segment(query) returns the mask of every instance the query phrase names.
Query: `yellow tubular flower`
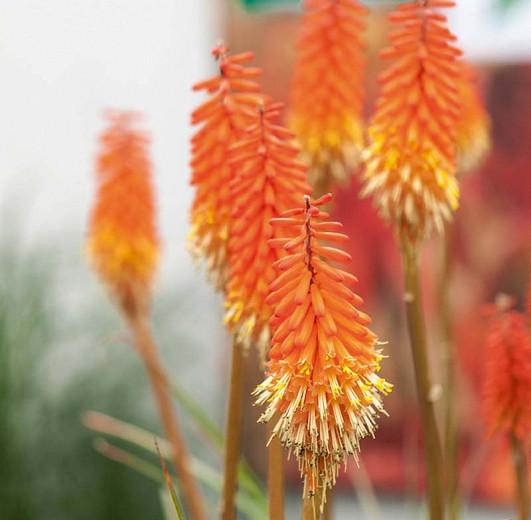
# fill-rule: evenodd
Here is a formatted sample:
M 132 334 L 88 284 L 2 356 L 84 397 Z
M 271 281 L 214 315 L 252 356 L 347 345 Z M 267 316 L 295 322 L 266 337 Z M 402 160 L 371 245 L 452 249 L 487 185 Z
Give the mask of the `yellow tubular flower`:
M 446 26 L 446 17 L 439 13 L 437 8 L 453 6 L 453 2 L 446 0 L 420 0 L 400 5 L 390 16 L 391 22 L 399 27 L 390 33 L 391 46 L 382 52 L 382 57 L 395 61 L 380 77 L 381 91 L 369 129 L 370 145 L 364 157 L 366 165 L 362 195 L 373 195 L 375 203 L 383 217 L 395 223 L 400 233 L 415 241 L 427 236 L 434 230 L 443 231 L 445 221 L 451 220 L 452 212 L 458 208 L 459 189 L 456 177 L 456 135 L 460 114 L 458 87 L 460 71 L 457 59 L 461 53 L 452 43 L 455 39 Z
M 228 276 L 227 248 L 233 200 L 231 196 L 229 186 L 233 176 L 233 170 L 229 164 L 229 149 L 241 137 L 243 129 L 247 126 L 246 110 L 256 107 L 262 98 L 259 93 L 260 87 L 254 80 L 262 73 L 259 69 L 246 65 L 254 58 L 252 53 L 229 55 L 226 47 L 222 44 L 214 48 L 213 53 L 219 64 L 219 71 L 217 75 L 193 86 L 195 91 L 205 91 L 210 97 L 192 113 L 192 124 L 200 127 L 192 138 L 191 183 L 195 190 L 195 195 L 190 214 L 191 229 L 189 238 L 192 252 L 197 259 L 205 261 L 208 274 L 218 290 L 225 290 Z
M 289 211 L 271 222 L 274 227 L 289 230 L 283 235 L 291 238 L 271 239 L 271 244 L 286 255 L 276 262 L 277 278 L 271 283 L 267 302 L 275 309 L 271 322 L 273 335 L 265 381 L 255 389 L 256 403 L 267 407 L 261 418 L 264 423 L 277 416 L 272 431 L 286 448 L 296 456 L 305 484 L 305 496 L 312 497 L 321 489 L 323 504 L 326 499 L 326 490 L 335 484 L 340 467 L 350 455 L 357 456 L 362 438 L 374 434 L 377 416 L 385 413 L 380 395 L 391 392 L 392 386 L 379 376 L 381 356 L 376 336 L 368 327 L 371 318 L 358 309 L 363 300 L 347 287 L 356 283 L 356 278 L 347 272 L 332 266 L 328 262 L 349 263 L 349 255 L 334 247 L 321 245 L 321 241 L 340 243 L 349 239 L 341 231 L 341 223 L 327 221 L 328 215 L 317 208 L 330 201 L 331 195 L 326 195 L 315 201 L 305 198 L 305 207 Z
M 364 45 L 362 36 L 365 28 L 364 21 L 367 10 L 356 0 L 305 0 L 301 31 L 298 43 L 298 50 L 291 90 L 291 110 L 288 123 L 297 136 L 305 159 L 310 166 L 310 181 L 315 185 L 324 186 L 333 181 L 345 181 L 349 173 L 359 164 L 361 151 L 364 145 L 362 117 L 364 62 Z
M 126 314 L 132 315 L 143 311 L 150 298 L 151 288 L 159 254 L 159 242 L 156 229 L 154 195 L 151 180 L 151 167 L 147 151 L 148 138 L 134 127 L 135 115 L 128 113 L 115 112 L 109 116 L 110 124 L 101 137 L 101 150 L 97 163 L 97 195 L 90 219 L 87 247 L 92 264 Z
M 476 74 L 471 65 L 461 62 L 461 73 L 459 85 L 459 94 L 461 102 L 461 115 L 457 130 L 457 170 L 459 174 L 467 173 L 479 168 L 490 148 L 490 128 L 491 124 L 489 116 L 486 110 L 478 88 Z

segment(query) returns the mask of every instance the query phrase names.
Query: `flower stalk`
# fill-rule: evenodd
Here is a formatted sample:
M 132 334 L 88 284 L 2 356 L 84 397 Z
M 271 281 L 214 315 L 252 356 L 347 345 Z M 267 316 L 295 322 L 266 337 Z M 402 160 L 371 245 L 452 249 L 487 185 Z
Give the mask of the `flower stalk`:
M 269 520 L 284 520 L 284 455 L 280 441 L 276 437 L 272 437 L 269 442 L 268 447 L 268 497 L 269 501 L 268 516 Z M 273 434 L 271 426 L 269 429 L 269 435 Z
M 190 516 L 195 520 L 207 520 L 207 515 L 198 485 L 190 470 L 190 463 L 187 449 L 180 429 L 170 393 L 168 381 L 154 340 L 151 331 L 148 319 L 141 314 L 127 316 L 134 338 L 136 347 L 143 361 L 149 379 L 166 436 L 172 447 L 172 459 L 180 481 L 180 485 Z
M 526 460 L 526 456 L 523 443 L 514 433 L 510 433 L 510 439 L 515 473 L 516 487 L 516 499 L 518 515 L 518 520 L 528 520 L 530 512 L 529 499 L 529 486 Z
M 405 299 L 407 314 L 407 322 L 414 365 L 415 379 L 424 439 L 425 470 L 428 504 L 430 520 L 444 520 L 444 474 L 440 439 L 436 424 L 433 395 L 433 389 L 431 381 L 427 349 L 427 338 L 419 275 L 419 246 L 405 237 L 402 242 L 402 250 L 405 280 Z
M 233 520 L 236 518 L 235 499 L 237 489 L 238 471 L 238 466 L 240 458 L 241 433 L 243 395 L 243 383 L 244 355 L 242 346 L 234 337 L 232 348 L 232 356 L 230 374 L 229 399 L 228 398 L 226 433 L 225 438 L 225 448 L 224 471 L 221 510 L 221 520 Z

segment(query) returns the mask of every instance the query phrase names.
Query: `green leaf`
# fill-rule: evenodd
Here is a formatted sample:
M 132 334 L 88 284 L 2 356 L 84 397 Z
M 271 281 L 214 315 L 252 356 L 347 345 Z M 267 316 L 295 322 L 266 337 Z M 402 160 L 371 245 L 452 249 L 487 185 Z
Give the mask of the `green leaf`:
M 184 520 L 184 516 L 180 502 L 178 498 L 177 493 L 173 484 L 172 478 L 168 470 L 165 462 L 161 454 L 157 440 L 154 437 L 154 442 L 159 458 L 160 462 L 167 486 L 178 520 Z
M 517 5 L 518 4 L 522 3 L 522 0 L 498 0 L 499 5 L 503 10 L 507 10 Z
M 257 10 L 269 9 L 289 6 L 296 7 L 300 2 L 300 0 L 240 0 L 244 7 L 248 9 Z
M 154 437 L 158 444 L 161 456 L 167 460 L 171 459 L 171 446 L 166 440 L 148 431 L 131 424 L 98 412 L 90 411 L 84 414 L 82 421 L 86 427 L 101 434 L 109 435 L 139 447 L 157 456 L 157 451 L 153 442 Z M 249 477 L 244 475 L 240 480 L 241 487 L 236 496 L 236 504 L 239 510 L 251 520 L 265 520 L 267 513 L 267 499 L 261 488 L 257 489 Z M 153 480 L 164 483 L 159 470 L 152 464 L 122 449 L 103 441 L 107 450 L 96 449 L 105 456 L 123 464 Z M 222 477 L 220 472 L 195 457 L 190 455 L 191 471 L 202 483 L 219 493 L 222 488 Z
M 195 400 L 176 382 L 172 380 L 171 385 L 173 395 L 188 415 L 194 422 L 202 434 L 210 441 L 221 455 L 224 447 L 224 435 L 216 423 L 212 420 Z M 254 496 L 254 497 L 265 505 L 267 504 L 267 499 L 263 491 L 263 484 L 259 478 L 249 465 L 246 460 L 242 458 L 238 470 L 238 476 L 241 486 Z

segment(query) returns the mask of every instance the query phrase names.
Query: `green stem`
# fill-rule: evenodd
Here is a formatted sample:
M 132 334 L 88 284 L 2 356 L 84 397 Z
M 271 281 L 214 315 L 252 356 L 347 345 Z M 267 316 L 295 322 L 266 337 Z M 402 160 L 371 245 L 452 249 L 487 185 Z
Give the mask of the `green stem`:
M 426 327 L 422 303 L 418 261 L 419 253 L 418 244 L 404 238 L 402 248 L 405 276 L 405 298 L 407 314 L 407 321 L 414 365 L 415 378 L 424 438 L 425 470 L 428 503 L 430 520 L 444 520 L 444 493 L 443 486 L 444 482 L 441 447 L 439 436 L 436 423 L 427 351 Z
M 518 513 L 518 520 L 528 520 L 530 511 L 529 504 L 529 487 L 527 471 L 526 456 L 522 441 L 513 433 L 511 433 L 510 438 L 512 450 L 516 481 L 516 493 Z

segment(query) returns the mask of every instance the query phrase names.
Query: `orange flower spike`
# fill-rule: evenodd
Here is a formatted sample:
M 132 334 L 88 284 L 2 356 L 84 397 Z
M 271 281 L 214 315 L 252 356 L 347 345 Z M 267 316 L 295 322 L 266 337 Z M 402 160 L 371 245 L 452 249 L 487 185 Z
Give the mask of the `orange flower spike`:
M 325 184 L 331 180 L 345 181 L 349 172 L 358 165 L 361 151 L 364 145 L 362 115 L 364 68 L 364 45 L 362 35 L 365 28 L 364 20 L 368 10 L 356 0 L 305 0 L 301 31 L 298 42 L 298 51 L 291 88 L 291 109 L 289 124 L 298 138 L 305 160 L 310 166 L 311 183 Z
M 486 110 L 478 88 L 476 74 L 472 67 L 468 64 L 460 62 L 461 74 L 459 84 L 459 94 L 461 102 L 461 115 L 457 130 L 457 173 L 466 173 L 478 169 L 490 148 L 490 119 Z
M 502 431 L 512 433 L 522 440 L 526 439 L 531 431 L 531 333 L 525 316 L 513 310 L 505 308 L 499 308 L 491 318 L 487 333 L 484 397 L 484 407 L 488 430 L 491 434 Z
M 125 112 L 113 112 L 108 115 L 109 125 L 100 138 L 101 150 L 97 160 L 97 189 L 96 200 L 90 219 L 87 243 L 89 257 L 94 267 L 126 314 L 143 312 L 150 299 L 152 285 L 159 254 L 159 242 L 155 220 L 155 208 L 150 159 L 147 150 L 149 140 L 147 136 L 133 127 L 137 118 L 134 114 Z
M 268 321 L 271 315 L 270 305 L 265 302 L 269 286 L 275 275 L 273 264 L 279 257 L 279 253 L 266 242 L 275 236 L 269 220 L 291 207 L 311 190 L 306 181 L 307 167 L 296 159 L 300 150 L 292 144 L 294 134 L 277 123 L 281 108 L 280 104 L 271 102 L 248 114 L 250 125 L 243 138 L 230 149 L 230 163 L 236 174 L 230 186 L 234 208 L 231 221 L 229 245 L 230 277 L 227 293 L 225 322 L 245 345 L 251 340 L 257 340 L 260 347 L 266 347 L 269 341 L 269 328 Z
M 328 259 L 344 264 L 349 262 L 350 256 L 335 247 L 321 245 L 321 239 L 334 244 L 348 239 L 341 231 L 341 223 L 327 221 L 328 216 L 317 207 L 330 201 L 331 194 L 316 200 L 305 197 L 305 207 L 285 213 L 282 217 L 271 221 L 275 230 L 291 228 L 290 239 L 275 239 L 272 244 L 286 255 L 274 264 L 278 274 L 270 286 L 268 300 L 275 309 L 271 320 L 273 336 L 265 380 L 255 389 L 256 403 L 267 407 L 260 420 L 266 422 L 277 416 L 273 431 L 285 447 L 297 457 L 307 496 L 313 496 L 317 485 L 330 489 L 335 483 L 339 469 L 349 455 L 357 455 L 360 439 L 374 433 L 377 417 L 384 412 L 381 396 L 390 392 L 393 387 L 378 375 L 382 357 L 375 334 L 367 328 L 371 319 L 357 308 L 363 302 L 348 286 L 356 283 L 357 279 L 345 271 L 328 264 Z
M 458 207 L 459 189 L 455 176 L 457 128 L 460 116 L 459 89 L 460 67 L 457 60 L 461 53 L 453 44 L 456 39 L 446 27 L 446 18 L 437 9 L 454 6 L 454 2 L 445 0 L 418 0 L 398 6 L 390 15 L 391 22 L 399 27 L 390 33 L 391 46 L 380 53 L 384 59 L 391 59 L 395 62 L 380 76 L 381 93 L 369 129 L 370 145 L 366 152 L 363 195 L 373 195 L 382 216 L 396 223 L 399 230 L 415 240 L 425 237 L 434 229 L 442 231 L 445 222 L 451 219 L 452 211 Z
M 245 66 L 254 56 L 250 53 L 228 55 L 226 47 L 221 44 L 212 51 L 214 56 L 218 61 L 219 71 L 218 75 L 196 84 L 194 90 L 207 92 L 210 98 L 192 113 L 192 124 L 201 126 L 192 138 L 191 183 L 196 189 L 195 197 L 191 211 L 191 224 L 190 241 L 192 252 L 196 258 L 205 260 L 209 275 L 218 289 L 225 289 L 228 272 L 227 250 L 228 230 L 232 206 L 229 185 L 234 173 L 229 165 L 229 147 L 237 141 L 246 125 L 245 110 L 258 104 L 262 98 L 259 93 L 260 87 L 254 80 L 262 73 L 259 69 Z

